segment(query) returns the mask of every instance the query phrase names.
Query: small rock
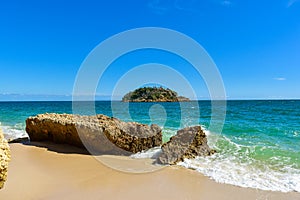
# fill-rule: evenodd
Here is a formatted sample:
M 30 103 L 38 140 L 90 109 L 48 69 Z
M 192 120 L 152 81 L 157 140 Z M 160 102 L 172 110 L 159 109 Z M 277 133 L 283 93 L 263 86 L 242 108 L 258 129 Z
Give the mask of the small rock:
M 176 164 L 176 163 L 184 160 L 184 158 L 194 158 L 197 156 L 208 156 L 214 154 L 215 150 L 210 149 L 210 148 L 207 144 L 207 139 L 205 134 L 201 127 L 202 126 L 196 126 L 192 127 L 189 127 L 179 130 L 175 136 L 171 137 L 170 141 L 162 145 L 162 151 L 161 155 L 157 158 L 156 162 L 160 164 Z

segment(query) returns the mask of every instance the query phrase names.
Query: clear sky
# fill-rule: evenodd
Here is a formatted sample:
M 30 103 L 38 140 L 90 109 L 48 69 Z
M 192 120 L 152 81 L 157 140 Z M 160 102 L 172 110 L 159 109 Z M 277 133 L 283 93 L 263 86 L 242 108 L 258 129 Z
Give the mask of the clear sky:
M 22 1 L 11 0 L 0 2 L 0 100 L 39 100 L 43 99 L 54 100 L 68 99 L 72 93 L 74 81 L 78 70 L 85 57 L 102 41 L 115 34 L 130 29 L 142 27 L 162 27 L 172 29 L 183 33 L 191 37 L 204 47 L 216 64 L 222 76 L 228 99 L 300 98 L 300 0 L 254 0 L 250 1 L 234 0 L 131 0 L 127 1 L 105 0 L 51 0 Z M 131 54 L 121 62 L 122 58 L 109 68 L 103 81 L 104 85 L 96 92 L 100 95 L 109 96 L 113 85 L 125 72 L 136 65 L 154 61 L 172 66 L 181 65 L 181 70 L 186 74 L 188 80 L 193 71 L 189 67 L 185 68 L 185 63 L 168 54 L 155 51 Z M 203 91 L 203 98 L 207 98 L 207 93 Z M 123 66 L 122 71 L 117 67 Z M 195 90 L 201 90 L 201 86 Z

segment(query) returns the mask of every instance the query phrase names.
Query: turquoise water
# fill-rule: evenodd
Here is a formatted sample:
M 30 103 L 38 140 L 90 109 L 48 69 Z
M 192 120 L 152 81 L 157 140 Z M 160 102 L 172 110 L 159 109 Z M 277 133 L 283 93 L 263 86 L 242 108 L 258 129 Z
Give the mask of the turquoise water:
M 171 136 L 175 134 L 177 129 L 187 126 L 200 124 L 205 128 L 208 135 L 209 144 L 219 152 L 213 156 L 204 158 L 198 158 L 191 160 L 186 160 L 179 164 L 186 167 L 195 169 L 219 182 L 248 187 L 279 191 L 296 191 L 300 192 L 300 101 L 292 100 L 280 100 L 258 101 L 227 101 L 226 116 L 222 132 L 215 132 L 209 128 L 212 113 L 211 110 L 211 102 L 207 101 L 176 103 L 131 103 L 113 102 L 112 105 L 110 101 L 96 102 L 94 111 L 89 109 L 91 103 L 87 102 L 80 102 L 77 113 L 90 115 L 95 113 L 100 113 L 111 116 L 114 116 L 126 121 L 135 121 L 148 124 L 152 123 L 156 123 L 163 128 L 164 141 L 167 141 Z M 68 113 L 72 113 L 72 102 L 0 102 L 0 122 L 6 138 L 26 135 L 25 130 L 25 119 L 30 116 L 45 112 Z M 183 116 L 183 112 L 188 113 Z

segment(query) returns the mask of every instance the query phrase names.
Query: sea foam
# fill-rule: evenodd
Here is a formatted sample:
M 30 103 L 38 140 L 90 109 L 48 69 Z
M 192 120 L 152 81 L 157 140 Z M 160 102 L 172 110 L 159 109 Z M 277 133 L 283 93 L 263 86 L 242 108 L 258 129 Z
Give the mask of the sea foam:
M 152 148 L 148 150 L 140 152 L 137 153 L 130 156 L 130 157 L 140 159 L 147 158 L 156 159 L 161 153 L 161 148 L 159 147 L 155 147 L 153 148 Z
M 1 125 L 1 123 L 0 122 L 0 127 L 2 130 L 4 134 L 5 139 L 7 140 L 11 140 L 19 138 L 24 138 L 29 137 L 25 130 L 24 129 L 23 124 L 16 124 L 13 126 L 7 126 Z
M 211 178 L 220 183 L 230 184 L 242 187 L 273 191 L 290 192 L 295 191 L 300 193 L 300 170 L 291 166 L 286 165 L 279 169 L 275 169 L 272 166 L 265 163 L 261 163 L 255 159 L 252 159 L 250 155 L 256 150 L 254 146 L 245 146 L 237 144 L 224 136 L 222 136 L 210 133 L 208 140 L 210 145 L 214 148 L 217 147 L 213 145 L 219 140 L 226 140 L 233 149 L 232 152 L 229 148 L 213 155 L 208 157 L 198 157 L 194 159 L 186 159 L 182 162 L 178 163 L 178 165 L 195 170 Z M 273 159 L 278 160 L 283 158 L 272 157 Z

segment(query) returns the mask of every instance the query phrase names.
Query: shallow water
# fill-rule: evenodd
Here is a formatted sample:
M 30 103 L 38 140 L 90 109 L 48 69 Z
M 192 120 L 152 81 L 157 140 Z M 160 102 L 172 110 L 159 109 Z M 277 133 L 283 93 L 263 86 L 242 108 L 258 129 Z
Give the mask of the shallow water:
M 278 191 L 296 191 L 300 192 L 300 101 L 292 100 L 284 100 L 260 101 L 228 101 L 226 109 L 226 117 L 222 131 L 218 132 L 210 128 L 211 117 L 212 113 L 211 109 L 212 105 L 210 101 L 199 101 L 176 103 L 128 103 L 103 101 L 95 103 L 95 109 L 92 108 L 93 103 L 87 102 L 83 102 L 77 103 L 76 113 L 90 115 L 98 113 L 116 117 L 126 121 L 135 121 L 148 124 L 153 123 L 160 125 L 163 129 L 163 140 L 166 141 L 180 128 L 187 126 L 200 124 L 205 128 L 208 135 L 209 145 L 219 151 L 214 156 L 183 161 L 180 165 L 197 170 L 214 179 L 219 182 L 232 184 L 247 187 Z M 72 102 L 0 102 L 0 122 L 6 138 L 25 136 L 25 119 L 29 116 L 47 112 L 66 113 L 73 113 L 72 106 Z M 141 157 L 147 157 L 147 153 L 138 156 Z M 218 123 L 222 124 L 222 119 Z

